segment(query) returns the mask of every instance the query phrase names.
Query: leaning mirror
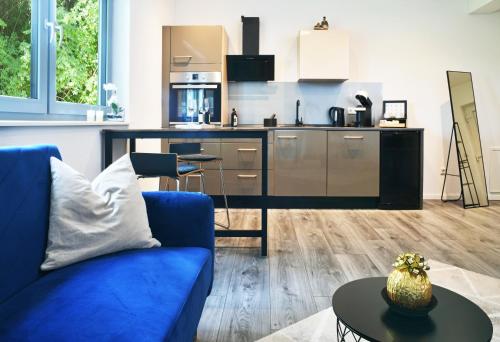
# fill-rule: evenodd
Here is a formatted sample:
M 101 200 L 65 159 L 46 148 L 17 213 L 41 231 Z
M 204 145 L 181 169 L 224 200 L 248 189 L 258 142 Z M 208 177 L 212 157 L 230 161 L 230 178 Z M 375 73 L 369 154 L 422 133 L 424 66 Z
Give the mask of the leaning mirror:
M 450 146 L 448 154 L 447 168 L 444 181 L 446 184 L 446 176 L 450 175 L 448 172 L 452 142 L 454 139 L 455 143 L 459 171 L 457 176 L 460 178 L 461 186 L 461 198 L 463 201 L 464 208 L 482 207 L 489 205 L 488 196 L 479 128 L 477 116 L 475 99 L 471 73 L 465 72 L 448 71 L 447 73 L 453 122 L 452 136 L 450 142 Z

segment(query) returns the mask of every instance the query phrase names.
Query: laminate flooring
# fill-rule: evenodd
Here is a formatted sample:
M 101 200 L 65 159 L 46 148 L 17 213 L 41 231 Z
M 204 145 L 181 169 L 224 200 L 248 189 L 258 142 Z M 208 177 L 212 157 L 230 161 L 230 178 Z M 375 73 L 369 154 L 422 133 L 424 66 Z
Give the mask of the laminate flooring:
M 500 278 L 500 202 L 491 202 L 491 207 L 464 210 L 458 204 L 435 201 L 425 201 L 423 211 L 339 210 L 268 210 L 269 245 L 268 257 L 260 257 L 260 240 L 253 238 L 217 238 L 215 277 L 212 294 L 208 297 L 198 330 L 198 341 L 253 341 L 290 325 L 330 306 L 331 296 L 338 287 L 349 281 L 363 277 L 387 275 L 391 270 L 391 264 L 399 253 L 409 251 L 419 252 L 428 258 L 494 277 Z M 260 212 L 253 210 L 231 210 L 232 227 L 254 229 L 260 226 Z M 223 214 L 217 214 L 217 220 L 224 220 Z

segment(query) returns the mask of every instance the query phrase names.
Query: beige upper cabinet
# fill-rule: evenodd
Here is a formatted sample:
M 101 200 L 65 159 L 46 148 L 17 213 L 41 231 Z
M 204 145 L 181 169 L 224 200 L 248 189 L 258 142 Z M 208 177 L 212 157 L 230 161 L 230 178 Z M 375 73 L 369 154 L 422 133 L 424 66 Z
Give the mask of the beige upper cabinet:
M 225 57 L 226 41 L 226 35 L 223 26 L 173 26 L 171 30 L 171 64 L 174 66 L 183 66 L 195 64 L 222 64 Z
M 304 30 L 299 32 L 298 47 L 298 79 L 301 81 L 343 81 L 349 79 L 349 37 L 347 33 L 337 30 L 330 30 L 325 31 L 315 30 Z

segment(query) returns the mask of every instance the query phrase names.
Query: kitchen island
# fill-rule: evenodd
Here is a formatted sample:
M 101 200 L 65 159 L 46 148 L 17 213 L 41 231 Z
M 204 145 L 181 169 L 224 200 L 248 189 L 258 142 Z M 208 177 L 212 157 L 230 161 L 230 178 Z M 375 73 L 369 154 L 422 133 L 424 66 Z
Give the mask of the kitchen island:
M 109 166 L 113 160 L 113 141 L 119 139 L 125 139 L 129 141 L 128 151 L 132 153 L 136 151 L 136 140 L 139 139 L 241 139 L 258 139 L 262 145 L 261 164 L 265 170 L 267 167 L 268 156 L 267 147 L 268 132 L 264 129 L 253 128 L 249 129 L 232 129 L 228 128 L 208 129 L 145 129 L 135 130 L 131 129 L 115 130 L 103 130 L 104 148 L 104 163 L 103 168 Z M 262 173 L 261 192 L 259 196 L 252 196 L 251 198 L 239 199 L 236 203 L 230 196 L 230 207 L 235 208 L 238 203 L 239 208 L 261 209 L 261 229 L 253 230 L 244 229 L 216 230 L 215 237 L 257 237 L 261 238 L 261 256 L 267 256 L 267 211 L 268 207 L 267 196 L 267 173 Z M 214 198 L 215 205 L 219 204 L 218 198 Z
M 167 152 L 170 143 L 199 141 L 205 153 L 222 155 L 226 189 L 230 207 L 261 209 L 262 227 L 258 230 L 216 230 L 216 237 L 261 237 L 262 255 L 267 255 L 267 209 L 272 208 L 319 208 L 422 209 L 423 161 L 423 129 L 413 128 L 367 128 L 315 126 L 283 126 L 267 128 L 260 126 L 243 126 L 235 128 L 230 127 L 201 129 L 170 128 L 158 129 L 103 129 L 104 147 L 104 168 L 112 163 L 113 140 L 125 139 L 129 141 L 129 152 L 136 151 L 136 139 L 162 139 L 162 150 Z M 223 207 L 223 199 L 220 192 L 220 184 L 216 167 L 208 164 L 206 168 L 207 185 L 206 192 L 213 197 L 216 207 Z M 189 182 L 189 191 L 200 191 L 198 182 Z

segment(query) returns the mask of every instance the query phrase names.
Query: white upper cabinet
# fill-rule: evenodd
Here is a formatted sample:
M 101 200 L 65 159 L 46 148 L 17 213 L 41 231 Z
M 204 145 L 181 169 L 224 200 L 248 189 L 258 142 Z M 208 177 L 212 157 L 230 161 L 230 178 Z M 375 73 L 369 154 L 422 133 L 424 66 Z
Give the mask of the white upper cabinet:
M 331 29 L 326 31 L 314 30 L 304 30 L 299 32 L 298 47 L 298 79 L 301 81 L 344 81 L 349 79 L 349 37 L 347 33 L 340 31 Z

